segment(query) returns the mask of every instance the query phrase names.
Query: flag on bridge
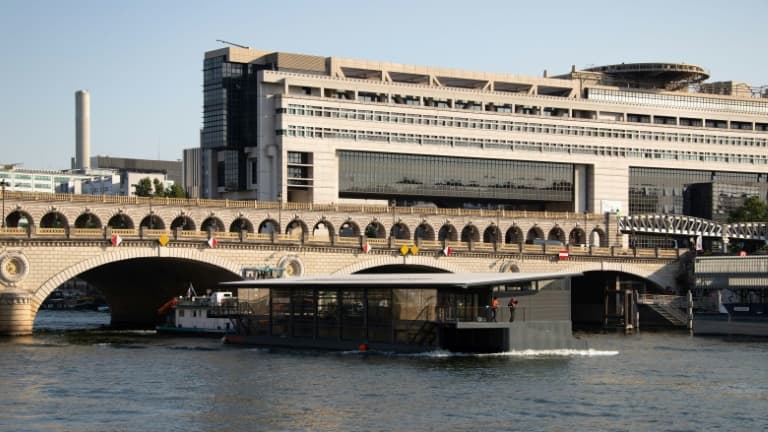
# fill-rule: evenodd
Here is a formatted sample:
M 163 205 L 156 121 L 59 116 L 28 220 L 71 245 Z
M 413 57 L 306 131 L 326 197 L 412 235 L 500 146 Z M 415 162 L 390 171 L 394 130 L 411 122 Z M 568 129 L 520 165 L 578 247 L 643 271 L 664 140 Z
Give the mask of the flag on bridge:
M 366 241 L 361 247 L 362 251 L 367 254 L 371 249 L 370 245 Z
M 217 238 L 212 237 L 208 239 L 207 243 L 211 249 L 216 247 L 218 243 L 216 239 Z
M 447 246 L 442 251 L 445 256 L 450 256 L 452 252 L 452 248 Z
M 119 246 L 122 241 L 122 238 L 118 235 L 113 235 L 110 240 L 111 244 L 114 246 Z

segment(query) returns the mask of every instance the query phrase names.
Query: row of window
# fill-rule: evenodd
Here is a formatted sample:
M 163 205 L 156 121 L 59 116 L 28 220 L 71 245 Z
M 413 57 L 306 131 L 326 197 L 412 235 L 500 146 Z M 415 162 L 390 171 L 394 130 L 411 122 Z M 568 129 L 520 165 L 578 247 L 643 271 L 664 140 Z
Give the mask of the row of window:
M 670 149 L 653 149 L 623 148 L 593 145 L 507 140 L 397 133 L 391 132 L 354 130 L 289 125 L 287 130 L 277 130 L 275 134 L 294 137 L 404 143 L 453 147 L 468 147 L 517 151 L 532 151 L 552 153 L 580 154 L 648 159 L 719 162 L 764 165 L 768 164 L 768 156 L 674 150 Z
M 669 108 L 677 108 L 711 110 L 757 114 L 768 114 L 768 102 L 759 100 L 748 100 L 717 98 L 711 98 L 682 95 L 658 94 L 647 92 L 627 90 L 617 90 L 589 88 L 587 97 L 591 100 L 604 101 L 614 103 L 642 105 L 647 105 Z
M 603 128 L 514 121 L 504 121 L 485 119 L 472 119 L 463 117 L 428 115 L 366 110 L 351 109 L 293 104 L 289 104 L 287 108 L 278 109 L 277 112 L 292 115 L 322 117 L 337 119 L 371 121 L 400 124 L 487 130 L 492 131 L 534 133 L 649 141 L 655 141 L 745 146 L 768 147 L 768 139 L 751 137 L 719 136 L 694 133 L 656 132 L 610 128 Z

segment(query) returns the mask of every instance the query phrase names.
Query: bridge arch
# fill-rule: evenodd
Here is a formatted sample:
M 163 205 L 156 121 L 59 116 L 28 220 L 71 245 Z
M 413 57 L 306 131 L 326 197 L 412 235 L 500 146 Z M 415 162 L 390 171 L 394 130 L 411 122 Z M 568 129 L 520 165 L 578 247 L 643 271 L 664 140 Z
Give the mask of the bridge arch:
M 400 221 L 393 225 L 390 231 L 390 237 L 397 239 L 410 239 L 410 229 L 406 224 Z
M 55 210 L 51 210 L 42 217 L 40 223 L 40 228 L 63 228 L 69 225 L 68 221 L 65 215 L 60 212 Z
M 568 244 L 573 245 L 587 244 L 586 235 L 583 229 L 576 227 L 569 233 L 569 239 Z
M 526 237 L 526 243 L 528 244 L 532 244 L 534 240 L 539 239 L 543 239 L 544 237 L 543 231 L 542 231 L 540 227 L 539 227 L 535 225 L 529 229 L 527 234 Z
M 86 211 L 76 218 L 74 226 L 75 228 L 98 229 L 102 228 L 102 223 L 99 217 L 95 214 L 89 211 Z
M 418 225 L 414 231 L 414 241 L 418 240 L 433 241 L 435 240 L 435 233 L 434 229 L 431 225 L 426 222 L 422 222 L 422 223 Z
M 171 223 L 170 229 L 172 230 L 180 229 L 184 231 L 195 231 L 196 227 L 195 223 L 192 218 L 186 215 L 182 214 L 174 219 Z
M 495 223 L 491 223 L 484 231 L 483 236 L 483 243 L 492 243 L 503 242 L 501 231 Z
M 263 220 L 260 224 L 258 228 L 258 234 L 269 234 L 274 233 L 278 234 L 281 232 L 279 223 L 275 220 L 271 218 Z
M 335 235 L 335 232 L 333 224 L 325 218 L 321 218 L 319 221 L 314 224 L 312 231 L 312 236 L 318 236 L 324 238 L 330 238 Z
M 450 223 L 446 222 L 440 229 L 438 233 L 438 241 L 452 241 L 454 242 L 458 240 L 458 233 L 456 228 Z
M 165 229 L 165 223 L 162 218 L 155 214 L 151 213 L 142 219 L 141 224 L 140 222 L 140 227 L 144 227 L 148 229 Z
M 134 223 L 132 219 L 126 214 L 121 211 L 116 212 L 109 220 L 107 224 L 108 227 L 116 229 L 134 229 Z
M 205 232 L 209 231 L 218 232 L 224 232 L 225 230 L 224 224 L 221 219 L 212 215 L 204 219 L 202 223 L 201 222 L 200 230 Z
M 515 224 L 508 229 L 505 236 L 505 242 L 508 244 L 519 244 L 524 243 L 524 238 L 523 233 L 521 228 Z
M 462 229 L 461 236 L 461 242 L 480 242 L 480 236 L 478 228 L 470 222 Z
M 307 235 L 309 229 L 306 223 L 302 220 L 296 217 L 290 221 L 287 225 L 285 234 L 298 237 L 303 237 Z
M 548 240 L 558 241 L 564 244 L 566 243 L 566 239 L 564 231 L 558 226 L 557 225 L 551 229 L 548 234 L 547 239 Z
M 369 238 L 386 238 L 386 230 L 381 223 L 374 219 L 366 226 L 365 231 L 365 235 Z
M 359 228 L 358 224 L 350 219 L 346 220 L 348 221 L 343 222 L 339 229 L 339 237 L 359 237 L 361 233 L 360 226 Z
M 19 208 L 9 213 L 5 218 L 6 227 L 17 228 L 22 227 L 34 226 L 34 221 L 31 215 L 27 212 Z
M 242 216 L 240 216 L 231 223 L 229 228 L 229 232 L 244 232 L 253 233 L 254 231 L 253 223 L 248 219 Z
M 391 255 L 377 255 L 368 259 L 342 268 L 333 273 L 337 275 L 358 273 L 378 267 L 399 266 L 434 269 L 440 272 L 459 273 L 465 271 L 458 267 L 453 261 L 436 259 L 431 257 L 418 256 L 409 256 L 405 265 L 401 256 Z
M 591 230 L 588 240 L 589 240 L 589 244 L 596 246 L 604 247 L 608 246 L 608 239 L 607 235 L 604 230 L 598 227 Z
M 33 292 L 35 298 L 34 313 L 36 313 L 42 303 L 54 290 L 65 282 L 92 269 L 105 265 L 122 261 L 141 258 L 158 258 L 157 250 L 153 248 L 136 248 L 120 247 L 109 253 L 104 253 L 71 266 L 59 272 L 45 282 Z M 210 265 L 220 268 L 240 278 L 241 265 L 213 255 L 204 253 L 194 249 L 184 248 L 165 248 L 163 258 L 173 258 Z

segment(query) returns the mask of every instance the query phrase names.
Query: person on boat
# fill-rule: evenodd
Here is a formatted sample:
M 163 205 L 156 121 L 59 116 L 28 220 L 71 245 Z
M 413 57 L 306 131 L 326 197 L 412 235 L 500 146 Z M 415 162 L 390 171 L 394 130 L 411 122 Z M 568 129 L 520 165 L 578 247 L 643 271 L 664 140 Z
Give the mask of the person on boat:
M 511 297 L 508 303 L 508 306 L 510 314 L 509 322 L 514 322 L 515 317 L 515 313 L 517 306 L 518 302 L 516 298 L 515 297 Z
M 499 302 L 497 297 L 495 296 L 494 296 L 491 302 L 490 309 L 490 314 L 489 321 L 494 322 L 496 322 L 496 313 L 499 306 Z

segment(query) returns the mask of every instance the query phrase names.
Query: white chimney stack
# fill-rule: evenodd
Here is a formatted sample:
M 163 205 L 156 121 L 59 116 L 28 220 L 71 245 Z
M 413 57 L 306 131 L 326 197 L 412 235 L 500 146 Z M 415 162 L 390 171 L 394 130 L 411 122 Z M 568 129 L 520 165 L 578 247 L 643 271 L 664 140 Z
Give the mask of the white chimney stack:
M 76 148 L 75 169 L 90 169 L 90 101 L 88 92 L 85 90 L 80 90 L 75 93 L 76 101 Z

